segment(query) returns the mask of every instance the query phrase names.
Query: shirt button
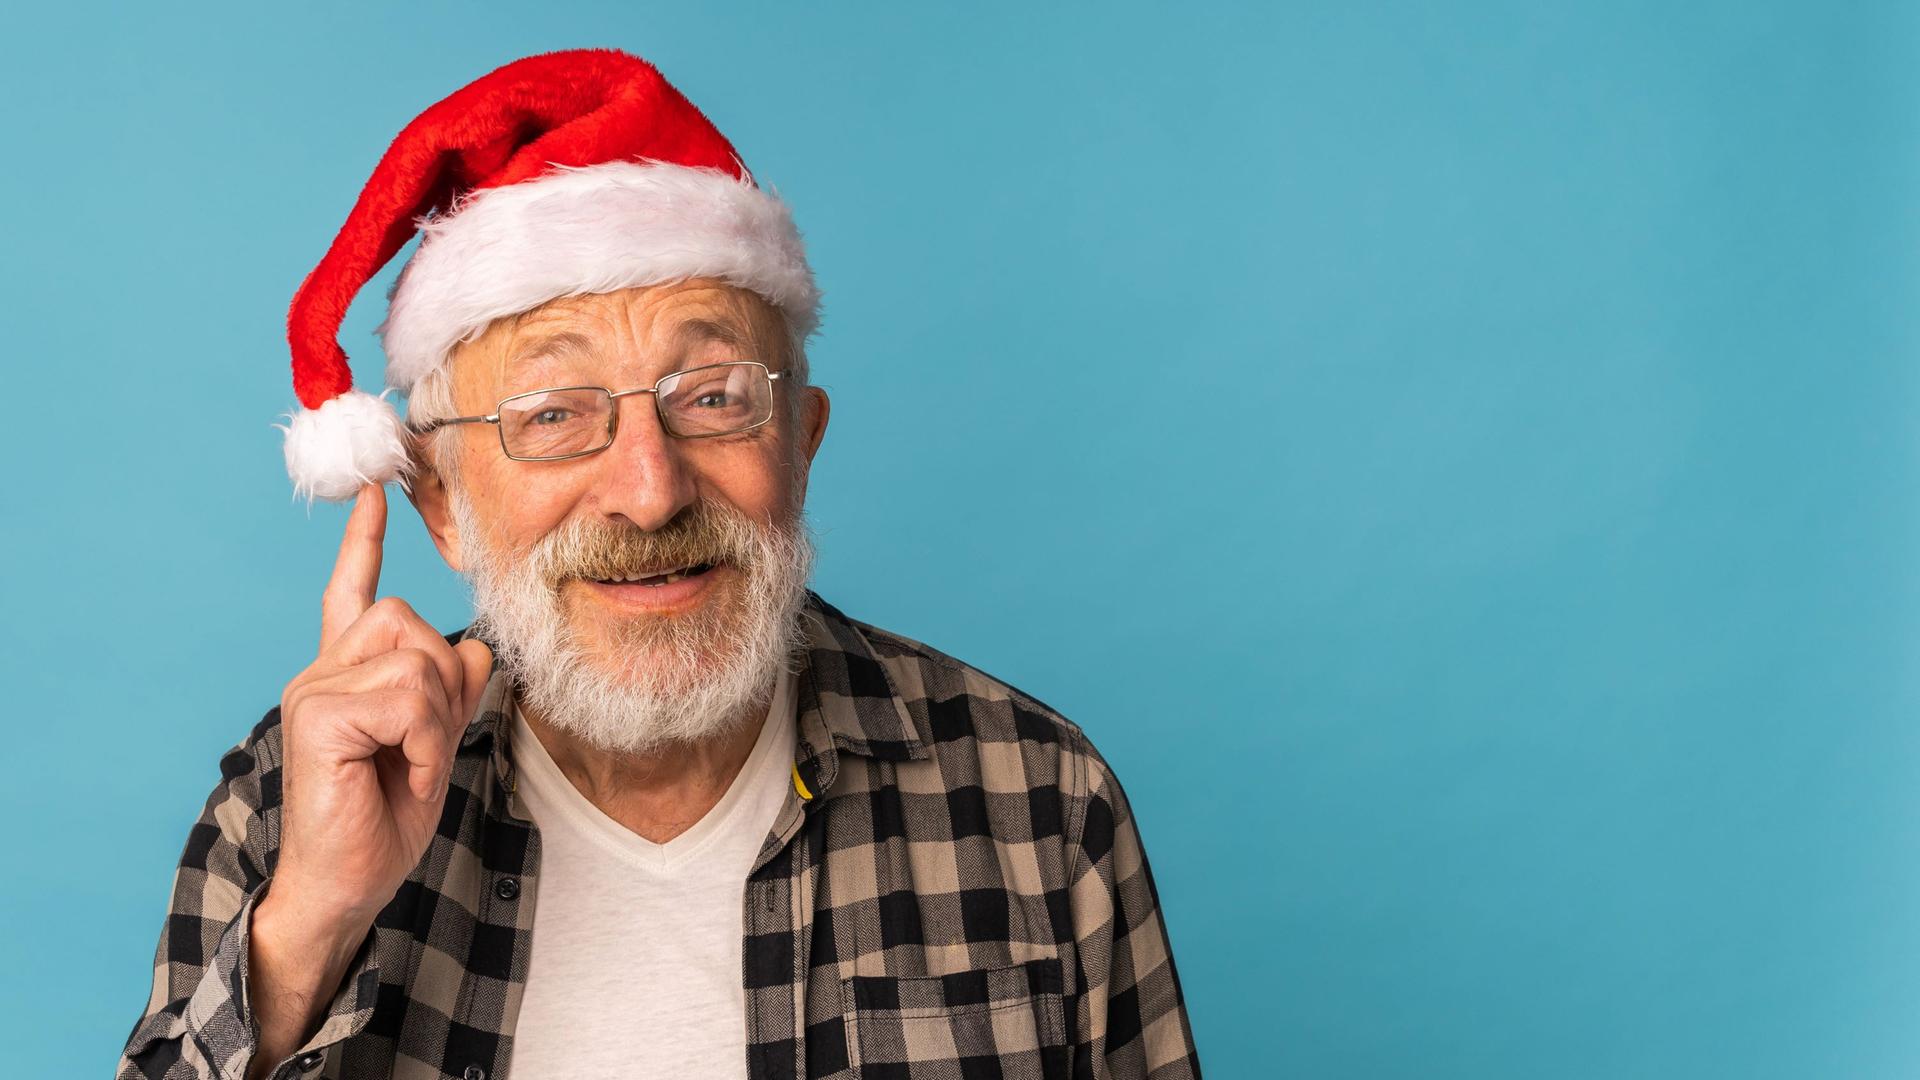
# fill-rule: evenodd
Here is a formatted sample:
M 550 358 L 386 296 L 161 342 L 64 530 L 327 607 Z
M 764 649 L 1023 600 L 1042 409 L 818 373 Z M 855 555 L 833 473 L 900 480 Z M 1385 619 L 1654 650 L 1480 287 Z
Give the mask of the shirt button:
M 477 1065 L 469 1065 L 463 1072 L 464 1080 L 486 1080 L 486 1071 Z
M 302 1071 L 311 1071 L 319 1066 L 323 1060 L 324 1056 L 320 1051 L 311 1051 L 299 1056 L 296 1060 L 297 1067 Z
M 505 901 L 511 901 L 516 899 L 521 891 L 517 879 L 510 877 L 502 877 L 497 880 L 495 887 L 496 896 Z M 469 1077 L 468 1080 L 480 1080 L 480 1078 Z

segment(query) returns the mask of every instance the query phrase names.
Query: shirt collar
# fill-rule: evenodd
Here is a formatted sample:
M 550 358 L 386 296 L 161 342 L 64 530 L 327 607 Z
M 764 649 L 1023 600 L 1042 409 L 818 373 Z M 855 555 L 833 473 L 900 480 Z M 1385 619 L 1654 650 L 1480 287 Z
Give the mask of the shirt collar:
M 891 761 L 920 759 L 930 755 L 930 735 L 913 716 L 895 681 L 905 676 L 913 686 L 920 680 L 900 660 L 880 655 L 860 625 L 809 589 L 799 616 L 806 631 L 806 644 L 795 678 L 798 733 L 794 765 L 815 797 L 831 788 L 838 769 L 838 751 Z M 511 765 L 506 754 L 512 727 L 509 703 L 512 681 L 502 668 L 497 655 L 487 685 L 460 743 L 465 749 L 488 741 L 498 775 L 511 776 Z M 448 638 L 456 643 L 474 632 L 471 625 Z

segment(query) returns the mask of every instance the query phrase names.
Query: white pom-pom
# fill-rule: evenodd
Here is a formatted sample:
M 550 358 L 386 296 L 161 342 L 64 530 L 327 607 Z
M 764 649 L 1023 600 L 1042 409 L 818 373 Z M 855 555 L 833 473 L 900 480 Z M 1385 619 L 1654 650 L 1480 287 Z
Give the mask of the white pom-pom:
M 302 409 L 291 415 L 291 425 L 275 425 L 285 431 L 285 456 L 289 475 L 299 495 L 333 501 L 352 499 L 364 483 L 386 483 L 407 476 L 410 464 L 406 429 L 384 392 L 377 397 L 355 389 L 324 402 L 318 409 Z

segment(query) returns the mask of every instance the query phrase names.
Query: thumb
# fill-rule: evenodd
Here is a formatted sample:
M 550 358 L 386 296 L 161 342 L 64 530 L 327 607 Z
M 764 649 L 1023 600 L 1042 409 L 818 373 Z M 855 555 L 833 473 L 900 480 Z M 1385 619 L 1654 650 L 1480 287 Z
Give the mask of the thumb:
M 454 734 L 456 738 L 472 719 L 489 680 L 494 660 L 493 653 L 487 644 L 479 639 L 470 637 L 455 645 L 455 653 L 460 662 L 463 675 L 458 713 L 454 719 L 457 728 Z

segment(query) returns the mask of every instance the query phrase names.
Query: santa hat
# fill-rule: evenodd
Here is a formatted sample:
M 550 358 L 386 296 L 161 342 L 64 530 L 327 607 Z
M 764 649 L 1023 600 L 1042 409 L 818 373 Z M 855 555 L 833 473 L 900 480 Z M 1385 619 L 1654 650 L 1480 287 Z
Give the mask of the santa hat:
M 354 295 L 420 230 L 421 244 L 398 276 L 380 332 L 387 354 L 386 382 L 404 394 L 447 361 L 452 348 L 498 318 L 523 312 L 552 299 L 706 276 L 754 291 L 779 308 L 802 340 L 817 326 L 819 295 L 788 207 L 775 195 L 759 188 L 725 137 L 648 62 L 614 49 L 582 49 L 536 55 L 500 67 L 430 107 L 402 130 L 380 161 L 325 256 L 298 288 L 287 319 L 295 390 L 302 405 L 286 427 L 285 455 L 295 489 L 309 498 L 348 499 L 365 483 L 404 479 L 408 465 L 405 429 L 386 396 L 357 391 L 336 334 Z

